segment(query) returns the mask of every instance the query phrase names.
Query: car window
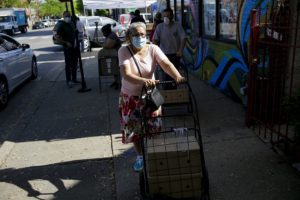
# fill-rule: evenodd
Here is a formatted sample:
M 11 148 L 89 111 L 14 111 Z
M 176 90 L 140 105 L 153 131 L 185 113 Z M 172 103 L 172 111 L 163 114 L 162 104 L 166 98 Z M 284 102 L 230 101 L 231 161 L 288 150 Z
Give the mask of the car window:
M 104 25 L 109 24 L 113 24 L 118 23 L 114 20 L 109 18 L 103 17 L 102 20 L 102 24 Z
M 89 26 L 96 26 L 95 23 L 96 22 L 98 22 L 98 25 L 100 25 L 100 23 L 99 19 L 88 19 L 88 22 Z
M 10 17 L 8 16 L 0 16 L 0 22 L 10 22 Z
M 0 37 L 3 39 L 3 44 L 2 42 L 1 46 L 8 51 L 10 51 L 18 48 L 19 46 L 20 48 L 20 44 L 16 41 L 8 37 L 4 36 Z

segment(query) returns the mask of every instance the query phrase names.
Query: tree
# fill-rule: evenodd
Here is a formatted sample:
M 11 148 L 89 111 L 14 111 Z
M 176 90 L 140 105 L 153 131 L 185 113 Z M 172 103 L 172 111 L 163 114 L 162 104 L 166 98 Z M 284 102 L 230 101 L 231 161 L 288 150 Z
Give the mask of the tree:
M 83 1 L 81 0 L 75 0 L 75 4 L 74 2 L 75 6 L 75 10 L 78 12 L 76 13 L 80 13 L 82 16 L 84 14 L 84 10 Z
M 42 4 L 41 5 L 39 11 L 40 16 L 61 16 L 63 12 L 65 9 L 65 4 L 60 2 L 57 0 L 47 0 Z
M 101 9 L 97 9 L 95 13 L 96 16 L 108 16 L 109 14 L 109 10 L 105 9 L 107 10 Z
M 1 0 L 0 7 L 5 8 L 12 8 L 10 7 L 22 8 L 27 7 L 26 4 L 27 4 L 27 0 L 17 0 L 19 1 L 13 0 Z

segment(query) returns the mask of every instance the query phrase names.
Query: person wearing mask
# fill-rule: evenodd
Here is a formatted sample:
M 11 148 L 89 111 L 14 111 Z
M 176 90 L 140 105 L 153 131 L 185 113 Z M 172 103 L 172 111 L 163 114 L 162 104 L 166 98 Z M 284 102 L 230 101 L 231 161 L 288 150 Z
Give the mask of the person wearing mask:
M 119 110 L 121 119 L 120 119 L 122 130 L 122 142 L 125 143 L 133 142 L 135 149 L 137 153 L 137 157 L 133 167 L 134 171 L 141 171 L 143 168 L 143 159 L 139 135 L 142 134 L 141 123 L 141 117 L 142 115 L 154 117 L 149 120 L 148 125 L 152 128 L 147 130 L 150 135 L 160 128 L 160 119 L 155 117 L 160 115 L 161 110 L 159 109 L 153 112 L 148 110 L 141 112 L 143 105 L 140 97 L 143 86 L 152 87 L 156 85 L 159 81 L 154 79 L 154 74 L 157 64 L 178 83 L 184 81 L 184 77 L 182 77 L 174 66 L 156 44 L 147 44 L 146 33 L 146 25 L 142 22 L 131 23 L 126 34 L 126 38 L 129 44 L 120 48 L 118 52 L 120 70 L 122 78 L 122 82 L 121 91 L 119 97 Z M 134 58 L 136 59 L 137 64 L 135 63 Z M 138 67 L 139 65 L 140 73 Z
M 157 12 L 155 15 L 154 21 L 152 29 L 150 33 L 150 36 L 149 36 L 151 43 L 153 40 L 153 36 L 156 28 L 158 24 L 162 23 L 163 21 L 161 18 L 162 16 L 160 12 Z
M 61 44 L 62 44 L 64 48 L 65 66 L 65 70 L 67 86 L 70 88 L 75 84 L 80 83 L 77 79 L 77 73 L 78 53 L 76 47 L 76 28 L 72 22 L 70 13 L 66 10 L 63 14 L 64 21 L 59 22 L 56 33 L 54 36 L 57 41 Z
M 113 57 L 117 57 L 117 53 L 122 44 L 121 40 L 119 38 L 116 34 L 116 33 L 112 31 L 111 26 L 111 24 L 105 24 L 101 29 L 102 33 L 105 38 L 103 45 L 103 49 L 99 51 L 98 58 L 108 55 Z M 116 90 L 119 88 L 120 84 L 120 73 L 118 68 L 113 68 L 114 80 L 114 82 L 109 86 L 115 88 Z
M 163 23 L 158 24 L 155 30 L 154 34 L 153 43 L 158 45 L 177 69 L 180 65 L 180 60 L 183 54 L 183 50 L 185 46 L 186 41 L 185 34 L 184 30 L 180 23 L 174 21 L 173 19 L 174 15 L 173 14 L 173 10 L 169 8 L 168 8 L 163 11 Z M 164 80 L 171 80 L 171 77 L 166 74 L 164 74 Z M 166 86 L 171 89 L 172 86 Z
M 145 20 L 144 19 L 140 14 L 140 12 L 137 8 L 134 13 L 135 17 L 131 20 L 131 23 L 140 22 L 142 22 L 146 24 Z
M 84 52 L 84 42 L 85 28 L 84 24 L 82 21 L 81 22 L 79 17 L 76 17 L 76 26 L 78 33 L 78 40 L 80 47 L 81 52 Z

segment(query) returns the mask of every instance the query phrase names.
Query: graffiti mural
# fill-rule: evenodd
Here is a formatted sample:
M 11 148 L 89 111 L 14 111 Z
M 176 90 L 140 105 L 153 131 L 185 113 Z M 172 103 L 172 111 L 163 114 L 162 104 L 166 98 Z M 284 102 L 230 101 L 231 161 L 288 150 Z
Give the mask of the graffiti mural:
M 185 7 L 188 10 L 186 18 L 188 21 L 191 30 L 187 32 L 188 39 L 184 54 L 183 61 L 190 71 L 199 77 L 228 95 L 237 101 L 243 101 L 244 97 L 244 90 L 246 83 L 246 77 L 249 70 L 247 65 L 248 61 L 248 50 L 250 35 L 250 13 L 252 9 L 258 9 L 263 18 L 271 8 L 273 0 L 246 0 L 242 1 L 224 0 L 216 1 L 220 4 L 219 17 L 219 34 L 217 39 L 215 36 L 215 31 L 204 30 L 213 26 L 216 22 L 212 20 L 215 13 L 211 8 L 215 8 L 215 0 L 200 1 L 198 0 L 190 0 Z M 200 12 L 198 3 L 207 2 L 202 8 L 207 9 Z M 203 23 L 202 35 L 198 33 L 199 27 L 199 23 Z M 198 16 L 198 13 L 203 13 L 203 16 Z M 227 39 L 232 40 L 227 43 Z M 209 37 L 204 37 L 208 35 Z

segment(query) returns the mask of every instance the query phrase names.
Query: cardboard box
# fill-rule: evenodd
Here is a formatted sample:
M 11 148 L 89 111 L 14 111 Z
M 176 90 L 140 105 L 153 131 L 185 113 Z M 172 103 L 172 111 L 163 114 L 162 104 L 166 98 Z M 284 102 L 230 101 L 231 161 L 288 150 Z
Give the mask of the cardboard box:
M 148 178 L 149 188 L 149 194 L 154 196 L 158 195 L 165 196 L 178 199 L 187 198 L 200 198 L 201 196 L 202 186 L 201 182 L 202 176 L 202 174 L 198 173 L 194 174 L 177 175 L 169 176 L 159 176 L 153 177 L 149 176 Z
M 166 176 L 184 174 L 192 174 L 196 173 L 201 174 L 202 170 L 200 152 L 200 147 L 194 135 L 194 131 L 188 131 L 188 133 L 180 134 L 174 136 L 171 134 L 167 135 L 161 135 L 157 138 L 148 140 L 146 145 L 146 162 L 147 174 L 150 176 Z
M 175 90 L 162 90 L 160 91 L 162 95 L 164 98 L 164 104 L 179 103 L 189 103 L 189 92 L 188 88 L 179 88 Z

